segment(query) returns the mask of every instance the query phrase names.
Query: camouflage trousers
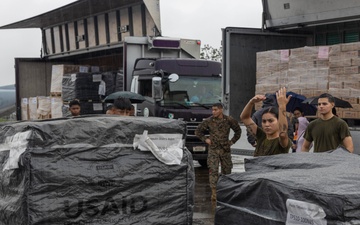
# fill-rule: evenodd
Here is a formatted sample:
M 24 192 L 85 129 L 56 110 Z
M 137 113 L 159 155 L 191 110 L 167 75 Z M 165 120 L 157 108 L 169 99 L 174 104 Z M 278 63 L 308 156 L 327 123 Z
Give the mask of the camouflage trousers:
M 231 158 L 231 153 L 230 149 L 216 148 L 211 148 L 209 145 L 209 150 L 208 154 L 207 163 L 209 170 L 209 179 L 210 187 L 212 188 L 216 188 L 217 183 L 219 176 L 219 163 L 221 166 L 221 174 L 230 174 L 233 166 Z

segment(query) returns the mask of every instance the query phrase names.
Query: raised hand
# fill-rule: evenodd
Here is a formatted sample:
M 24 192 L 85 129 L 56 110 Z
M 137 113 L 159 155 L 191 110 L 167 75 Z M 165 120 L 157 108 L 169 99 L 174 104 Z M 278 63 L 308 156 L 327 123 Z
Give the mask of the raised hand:
M 288 103 L 291 97 L 291 96 L 290 94 L 287 98 L 286 95 L 286 89 L 287 88 L 283 87 L 278 91 L 276 92 L 276 96 L 279 107 L 282 106 L 286 106 Z

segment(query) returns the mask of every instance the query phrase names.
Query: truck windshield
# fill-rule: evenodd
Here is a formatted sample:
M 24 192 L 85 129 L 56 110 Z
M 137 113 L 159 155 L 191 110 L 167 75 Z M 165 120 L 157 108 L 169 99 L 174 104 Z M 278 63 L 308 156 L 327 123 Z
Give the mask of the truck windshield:
M 199 77 L 185 76 L 181 76 L 180 79 L 173 83 L 167 82 L 164 88 L 164 104 L 171 103 L 183 104 L 190 105 L 211 105 L 220 101 L 221 101 L 221 77 Z

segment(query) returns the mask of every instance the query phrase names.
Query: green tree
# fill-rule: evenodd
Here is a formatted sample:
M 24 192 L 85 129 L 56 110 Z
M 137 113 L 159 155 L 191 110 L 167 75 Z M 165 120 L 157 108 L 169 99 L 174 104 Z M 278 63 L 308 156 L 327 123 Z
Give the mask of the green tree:
M 204 47 L 201 48 L 200 54 L 200 58 L 203 59 L 211 60 L 215 61 L 222 62 L 222 47 L 219 47 L 218 49 L 211 46 L 207 44 L 205 44 Z

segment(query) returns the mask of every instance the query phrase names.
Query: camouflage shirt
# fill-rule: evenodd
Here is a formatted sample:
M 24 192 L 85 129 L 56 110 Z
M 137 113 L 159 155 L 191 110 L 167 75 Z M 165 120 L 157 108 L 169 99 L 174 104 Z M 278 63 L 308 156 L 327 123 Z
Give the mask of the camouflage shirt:
M 212 142 L 212 147 L 218 147 L 229 148 L 231 144 L 233 144 L 240 138 L 241 134 L 241 129 L 237 120 L 234 119 L 230 116 L 223 115 L 223 119 L 210 117 L 203 121 L 196 129 L 195 134 L 198 138 L 204 142 L 208 138 L 205 135 L 206 132 L 209 132 L 210 136 L 209 137 Z M 234 130 L 234 135 L 230 141 L 233 143 L 229 143 L 229 138 L 230 129 Z

